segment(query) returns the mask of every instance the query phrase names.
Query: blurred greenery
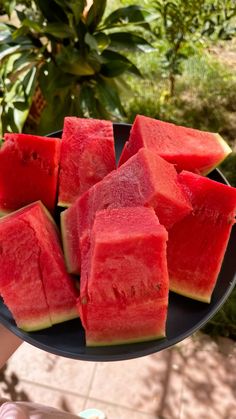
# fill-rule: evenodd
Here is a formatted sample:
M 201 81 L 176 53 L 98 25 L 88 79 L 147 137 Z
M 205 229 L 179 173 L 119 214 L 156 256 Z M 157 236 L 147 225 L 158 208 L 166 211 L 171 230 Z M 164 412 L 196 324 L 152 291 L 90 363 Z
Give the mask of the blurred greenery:
M 53 7 L 43 0 L 29 0 L 25 1 L 3 0 L 0 7 L 0 14 L 8 13 L 15 23 L 5 19 L 0 22 L 0 101 L 1 113 L 0 136 L 5 131 L 33 130 L 39 133 L 45 133 L 61 128 L 65 114 L 133 122 L 137 113 L 183 125 L 220 133 L 229 143 L 235 151 L 236 131 L 236 0 L 171 0 L 135 0 L 125 0 L 95 1 L 88 14 L 84 12 L 85 1 L 52 0 Z M 236 289 L 223 307 L 203 330 L 212 335 L 221 335 L 236 339 Z M 236 151 L 221 164 L 221 169 L 232 185 L 236 187 Z M 35 110 L 35 100 L 38 94 L 41 105 Z
M 236 109 L 235 101 L 236 93 L 236 74 L 209 53 L 197 53 L 186 60 L 183 66 L 182 75 L 177 79 L 176 86 L 176 95 L 172 97 L 169 93 L 168 86 L 168 81 L 162 71 L 159 61 L 158 53 L 154 52 L 150 63 L 145 55 L 141 61 L 137 60 L 137 64 L 145 76 L 138 83 L 132 78 L 128 78 L 133 94 L 131 98 L 128 94 L 125 101 L 125 109 L 129 120 L 131 123 L 137 113 L 148 115 L 152 117 L 157 118 L 200 129 L 218 132 L 227 139 L 230 143 L 234 142 L 236 135 L 235 113 Z M 145 70 L 149 73 L 145 75 Z
M 144 36 L 145 32 L 150 32 L 150 27 L 148 22 L 150 14 L 141 7 L 133 5 L 116 9 L 109 14 L 104 15 L 106 8 L 106 0 L 94 0 L 88 11 L 85 7 L 86 0 L 53 0 L 49 3 L 42 0 L 21 1 L 9 0 L 3 0 L 1 13 L 7 13 L 9 18 L 13 19 L 15 23 L 5 18 L 0 24 L 0 81 L 1 133 L 8 131 L 21 131 L 25 126 L 28 115 L 35 117 L 34 131 L 44 133 L 62 128 L 64 115 L 76 115 L 109 119 L 121 119 L 125 117 L 119 94 L 121 81 L 124 74 L 131 73 L 137 77 L 141 76 L 140 71 L 124 53 L 128 51 L 132 52 L 149 50 L 151 46 Z M 37 111 L 29 113 L 35 97 L 36 92 L 41 105 L 41 110 L 37 116 Z

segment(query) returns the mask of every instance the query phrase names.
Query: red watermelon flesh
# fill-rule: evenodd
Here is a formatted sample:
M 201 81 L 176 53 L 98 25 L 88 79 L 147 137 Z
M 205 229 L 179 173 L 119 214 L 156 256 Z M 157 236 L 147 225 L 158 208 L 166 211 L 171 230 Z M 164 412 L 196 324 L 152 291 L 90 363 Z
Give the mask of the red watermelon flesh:
M 71 279 L 65 269 L 58 233 L 56 227 L 41 203 L 36 202 L 0 219 L 0 291 L 5 303 L 12 313 L 18 327 L 28 331 L 37 330 L 50 326 L 56 323 L 77 317 L 76 306 L 77 293 Z
M 0 219 L 0 294 L 3 298 L 5 303 L 11 311 L 18 326 L 25 330 L 35 330 L 51 326 L 52 324 L 41 276 L 41 271 L 39 267 L 39 258 L 40 250 L 38 243 L 35 239 L 35 233 L 28 221 L 28 213 L 34 209 L 34 203 L 27 208 Z
M 80 267 L 81 263 L 80 258 L 80 252 L 78 234 L 77 208 L 75 205 L 71 205 L 69 208 L 61 213 L 61 229 L 63 245 L 65 260 L 68 273 L 76 274 L 80 274 Z
M 7 212 L 16 210 L 37 200 L 41 200 L 49 211 L 53 212 L 56 204 L 56 198 L 58 174 L 61 141 L 56 138 L 50 138 L 24 134 L 5 134 L 3 144 L 0 150 L 0 209 Z
M 236 189 L 192 173 L 183 171 L 178 177 L 193 206 L 193 212 L 185 217 L 185 219 L 175 224 L 169 232 L 168 249 L 167 248 L 168 260 L 168 265 L 170 280 L 170 289 L 178 293 L 197 300 L 206 302 L 210 302 L 211 298 L 223 260 L 232 227 L 235 221 L 236 205 Z
M 191 128 L 180 126 L 141 115 L 137 115 L 131 130 L 129 140 L 124 149 L 119 162 L 119 166 L 136 153 L 140 148 L 145 147 L 154 150 L 159 155 L 171 163 L 176 165 L 177 171 L 186 170 L 205 175 L 215 168 L 218 164 L 222 162 L 232 150 L 219 134 L 202 131 Z
M 40 256 L 40 263 L 42 274 L 43 283 L 48 304 L 50 310 L 50 314 L 53 324 L 57 323 L 77 317 L 77 314 L 75 306 L 75 301 L 77 297 L 77 293 L 73 279 L 67 274 L 57 228 L 53 220 L 49 219 L 42 206 L 38 205 L 35 211 L 33 225 L 39 242 L 41 247 Z
M 84 235 L 81 241 L 82 247 L 82 263 L 80 297 L 78 301 L 78 307 L 83 325 L 86 332 L 86 342 L 87 346 L 108 345 L 154 339 L 165 336 L 165 329 L 168 301 L 168 275 L 166 257 L 166 251 L 167 233 L 164 227 L 160 225 L 153 209 L 140 207 L 105 210 L 97 213 L 91 234 Z
M 139 206 L 150 206 L 154 208 L 161 224 L 168 229 L 172 227 L 174 223 L 186 216 L 192 209 L 190 202 L 187 200 L 177 179 L 177 174 L 173 166 L 157 155 L 146 149 L 142 149 L 117 170 L 113 172 L 92 188 L 76 202 L 78 209 L 79 230 L 81 235 L 87 229 L 91 228 L 93 223 L 96 212 L 100 209 Z
M 74 204 L 77 208 L 77 217 L 78 227 L 70 230 L 70 235 L 64 235 L 64 253 L 71 253 L 70 260 L 77 260 L 77 268 L 80 263 L 80 256 L 78 252 L 78 237 L 81 237 L 84 232 L 92 227 L 96 212 L 103 209 L 112 208 L 142 206 L 153 206 L 160 221 L 168 230 L 176 222 L 182 218 L 192 210 L 190 203 L 186 198 L 177 180 L 177 174 L 173 166 L 157 155 L 146 149 L 142 149 L 117 170 L 111 173 L 81 196 Z M 66 209 L 64 217 L 68 214 Z M 62 226 L 62 230 L 67 228 Z
M 130 151 L 131 148 L 129 144 L 129 141 L 126 141 L 123 148 L 119 159 L 118 166 L 119 167 L 124 163 L 138 151 L 138 148 L 136 152 L 132 153 L 132 151 Z
M 103 346 L 148 341 L 158 339 L 165 337 L 165 328 L 168 304 L 168 299 L 160 299 L 156 302 L 154 298 L 146 297 L 145 300 L 133 300 L 129 305 L 128 301 L 123 305 L 118 302 L 103 301 L 91 303 L 90 301 L 85 304 L 78 302 L 78 309 L 80 314 L 81 320 L 86 332 L 86 346 Z
M 116 168 L 113 128 L 112 123 L 108 121 L 92 119 L 86 119 L 74 117 L 66 117 L 64 120 L 64 126 L 63 130 L 59 182 L 59 192 L 58 205 L 67 207 L 74 202 L 75 199 L 96 183 L 103 179 L 107 174 Z

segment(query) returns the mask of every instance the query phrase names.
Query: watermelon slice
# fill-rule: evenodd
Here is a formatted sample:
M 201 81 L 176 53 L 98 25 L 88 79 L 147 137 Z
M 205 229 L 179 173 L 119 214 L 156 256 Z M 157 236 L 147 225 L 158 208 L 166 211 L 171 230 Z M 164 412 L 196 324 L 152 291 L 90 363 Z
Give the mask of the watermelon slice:
M 57 230 L 55 224 L 44 206 L 39 202 L 34 203 L 0 219 L 0 293 L 13 315 L 18 327 L 27 331 L 38 330 L 69 319 L 77 317 L 76 302 L 77 294 L 74 285 L 65 268 Z
M 110 208 L 141 206 L 150 206 L 154 208 L 161 224 L 165 226 L 167 230 L 171 228 L 173 224 L 187 215 L 192 209 L 190 202 L 186 198 L 178 181 L 176 172 L 174 166 L 170 164 L 160 157 L 152 153 L 152 151 L 143 148 L 134 156 L 117 170 L 113 172 L 92 188 L 77 201 L 79 212 L 78 214 L 80 235 L 85 230 L 92 227 L 96 211 L 103 209 Z
M 69 208 L 61 213 L 61 230 L 63 246 L 66 265 L 68 272 L 72 274 L 80 274 L 80 267 L 81 263 L 80 258 L 79 237 L 78 233 L 77 206 L 72 204 Z
M 175 125 L 174 124 L 153 119 L 142 115 L 137 115 L 132 127 L 128 143 L 126 143 L 120 158 L 119 165 L 120 166 L 141 148 L 144 147 L 154 150 L 159 155 L 171 163 L 175 164 L 177 171 L 186 170 L 205 175 L 212 170 L 225 159 L 232 150 L 219 134 L 212 133 Z
M 236 205 L 236 189 L 192 173 L 183 171 L 178 177 L 193 206 L 193 212 L 177 223 L 173 227 L 169 232 L 168 249 L 168 265 L 170 280 L 170 289 L 178 293 L 197 300 L 205 302 L 210 302 L 211 298 L 223 260 L 232 227 L 235 221 Z
M 105 210 L 97 213 L 91 235 L 85 234 L 82 239 L 82 264 L 80 297 L 78 301 L 78 307 L 83 325 L 86 332 L 86 345 L 91 346 L 110 345 L 156 339 L 165 336 L 165 329 L 168 301 L 168 275 L 166 257 L 166 244 L 168 235 L 164 227 L 160 225 L 153 209 L 140 207 Z
M 170 164 L 157 155 L 153 154 L 150 150 L 143 148 L 134 156 L 117 170 L 111 173 L 81 196 L 74 204 L 77 208 L 77 229 L 74 225 L 75 219 L 70 217 L 69 208 L 64 212 L 62 223 L 63 239 L 64 251 L 68 259 L 72 260 L 78 273 L 80 266 L 80 255 L 78 251 L 78 239 L 84 232 L 92 227 L 96 212 L 103 209 L 110 208 L 141 206 L 153 206 L 160 221 L 167 229 L 171 228 L 174 223 L 186 216 L 192 209 L 190 203 L 186 198 L 177 180 L 177 174 L 173 165 Z
M 50 138 L 24 134 L 5 134 L 3 144 L 0 150 L 0 209 L 7 212 L 16 210 L 37 200 L 41 200 L 48 209 L 53 213 L 56 202 L 56 198 L 58 174 L 61 140 L 54 138 Z
M 107 121 L 92 119 L 86 119 L 74 117 L 66 117 L 64 120 L 64 126 L 63 130 L 59 182 L 59 192 L 58 205 L 66 207 L 73 203 L 76 198 L 106 176 L 110 172 L 116 168 L 113 129 L 111 121 Z

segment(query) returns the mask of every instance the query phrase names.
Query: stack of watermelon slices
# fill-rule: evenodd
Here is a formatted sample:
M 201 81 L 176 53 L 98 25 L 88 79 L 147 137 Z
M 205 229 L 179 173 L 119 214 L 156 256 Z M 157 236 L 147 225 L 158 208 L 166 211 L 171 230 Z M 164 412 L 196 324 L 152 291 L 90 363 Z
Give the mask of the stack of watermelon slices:
M 48 212 L 54 215 L 57 199 L 57 192 L 59 188 L 59 199 L 63 205 L 69 205 L 80 194 L 102 178 L 115 168 L 115 151 L 112 125 L 110 121 L 91 120 L 69 117 L 65 119 L 63 140 L 24 134 L 5 134 L 3 144 L 0 150 L 0 213 L 5 216 L 0 219 L 0 294 L 13 315 L 18 326 L 27 331 L 38 330 L 79 316 L 76 304 L 78 293 L 75 280 L 67 273 L 60 241 L 59 232 L 53 219 Z
M 164 302 L 155 292 L 152 285 L 146 286 L 144 278 L 148 281 L 151 269 L 158 273 L 158 289 L 164 290 L 169 281 L 169 289 L 183 295 L 200 301 L 209 302 L 220 270 L 234 220 L 236 209 L 236 189 L 216 182 L 202 176 L 210 171 L 229 154 L 230 149 L 219 135 L 186 128 L 140 116 L 137 117 L 131 130 L 129 141 L 125 144 L 117 170 L 112 172 L 76 200 L 72 206 L 61 214 L 61 227 L 68 271 L 77 274 L 81 271 L 80 297 L 78 303 L 81 320 L 86 332 L 86 345 L 102 345 L 150 339 L 165 336 L 165 325 L 167 306 L 166 295 L 163 294 Z M 150 221 L 150 214 L 143 212 L 138 221 L 138 212 L 140 207 L 153 208 L 166 235 L 166 250 L 159 248 L 159 257 L 154 258 L 155 250 L 155 228 Z M 150 225 L 149 240 L 153 242 L 150 249 L 145 242 L 145 225 Z M 164 267 L 166 258 L 168 270 L 167 276 Z M 158 267 L 153 265 L 153 259 L 158 260 Z M 139 298 L 141 289 L 143 292 L 141 305 Z M 151 312 L 149 307 L 155 304 L 155 310 Z M 150 257 L 149 262 L 145 258 L 147 251 Z
M 236 212 L 236 189 L 216 182 L 203 176 L 217 166 L 232 151 L 219 135 L 178 126 L 138 115 L 131 130 L 130 137 L 124 147 L 119 163 L 119 168 L 115 169 L 114 137 L 111 122 L 69 117 L 65 118 L 62 140 L 16 134 L 7 134 L 0 152 L 0 209 L 7 212 L 23 208 L 2 218 L 0 222 L 0 293 L 13 314 L 18 326 L 27 330 L 35 330 L 80 315 L 86 334 L 86 345 L 107 345 L 154 339 L 165 336 L 169 289 L 186 296 L 209 303 L 221 267 Z M 58 191 L 58 204 L 69 207 L 61 213 L 61 229 L 67 274 L 55 226 L 39 199 L 54 214 Z M 81 275 L 79 297 L 71 274 Z M 8 156 L 16 168 L 15 174 L 8 166 Z M 10 240 L 14 235 L 15 239 L 12 249 Z M 35 293 L 30 305 L 32 289 Z M 43 189 L 40 179 L 43 175 Z M 21 206 L 34 202 L 26 207 Z

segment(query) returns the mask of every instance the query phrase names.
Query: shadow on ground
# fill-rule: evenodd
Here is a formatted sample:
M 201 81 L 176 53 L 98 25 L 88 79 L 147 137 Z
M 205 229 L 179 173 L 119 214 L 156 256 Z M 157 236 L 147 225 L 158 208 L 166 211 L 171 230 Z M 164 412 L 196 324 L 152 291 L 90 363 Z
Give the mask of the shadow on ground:
M 144 390 L 141 399 L 147 403 L 148 399 L 152 400 L 156 398 L 155 417 L 161 419 L 236 419 L 236 343 L 228 339 L 222 338 L 217 344 L 210 339 L 204 337 L 192 342 L 189 346 L 184 347 L 175 347 L 164 352 L 164 369 L 160 362 L 160 359 L 153 356 L 152 362 L 147 370 L 143 380 L 143 386 Z M 159 382 L 158 390 L 155 383 Z

